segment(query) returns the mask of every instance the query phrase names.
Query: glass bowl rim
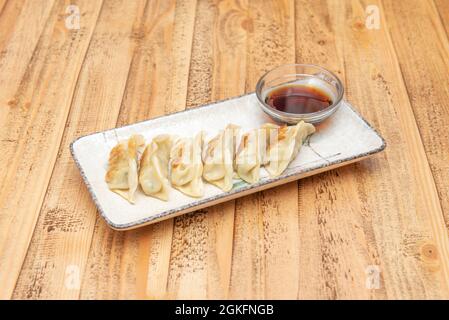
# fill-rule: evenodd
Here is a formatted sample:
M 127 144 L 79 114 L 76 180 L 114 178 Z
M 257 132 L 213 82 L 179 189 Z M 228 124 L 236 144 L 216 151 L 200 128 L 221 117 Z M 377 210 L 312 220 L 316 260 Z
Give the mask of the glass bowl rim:
M 315 64 L 304 64 L 293 63 L 289 64 L 283 64 L 269 70 L 262 75 L 259 79 L 256 85 L 256 94 L 257 98 L 262 105 L 266 108 L 275 113 L 285 117 L 296 118 L 312 118 L 326 113 L 333 109 L 339 105 L 343 98 L 344 92 L 344 87 L 340 79 L 336 74 L 329 70 L 325 68 Z M 329 74 L 336 80 L 337 84 L 338 95 L 331 105 L 324 109 L 316 112 L 308 113 L 291 113 L 278 110 L 265 103 L 261 96 L 261 91 L 262 82 L 267 75 L 272 72 L 283 67 L 289 67 L 287 66 L 302 67 L 309 67 L 316 68 Z M 294 75 L 312 75 L 305 73 L 294 73 Z M 338 91 L 338 85 L 342 89 Z

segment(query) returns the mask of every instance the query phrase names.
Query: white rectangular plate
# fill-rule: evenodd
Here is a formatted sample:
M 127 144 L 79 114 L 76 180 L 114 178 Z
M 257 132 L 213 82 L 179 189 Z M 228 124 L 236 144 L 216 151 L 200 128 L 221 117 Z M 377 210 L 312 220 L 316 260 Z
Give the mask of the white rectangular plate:
M 385 146 L 384 140 L 347 102 L 343 102 L 339 109 L 328 119 L 317 126 L 317 130 L 303 146 L 295 159 L 280 177 L 270 178 L 262 168 L 261 179 L 257 184 L 250 185 L 242 181 L 235 181 L 233 189 L 227 193 L 210 184 L 205 183 L 205 196 L 199 199 L 191 198 L 174 189 L 170 192 L 170 200 L 166 202 L 144 195 L 141 190 L 136 191 L 135 204 L 131 204 L 115 193 L 110 191 L 104 179 L 110 150 L 121 140 L 129 138 L 133 134 L 142 134 L 148 142 L 154 136 L 164 133 L 186 136 L 192 136 L 201 130 L 205 130 L 209 138 L 230 123 L 240 125 L 244 131 L 258 127 L 265 122 L 274 122 L 259 108 L 255 93 L 242 96 L 134 124 L 93 134 L 79 138 L 71 143 L 71 152 L 92 197 L 101 215 L 112 228 L 119 230 L 131 229 L 166 219 L 233 199 L 351 163 L 365 158 L 383 150 Z

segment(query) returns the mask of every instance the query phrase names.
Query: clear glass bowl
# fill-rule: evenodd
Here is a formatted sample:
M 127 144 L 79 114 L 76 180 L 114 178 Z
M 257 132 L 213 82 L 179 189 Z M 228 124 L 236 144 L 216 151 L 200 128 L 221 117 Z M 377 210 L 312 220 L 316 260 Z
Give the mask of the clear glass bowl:
M 310 64 L 286 64 L 275 68 L 268 72 L 260 78 L 256 86 L 256 94 L 261 107 L 269 116 L 278 121 L 294 124 L 302 120 L 311 123 L 317 123 L 322 121 L 328 117 L 336 111 L 340 105 L 344 94 L 344 88 L 339 78 L 331 72 L 319 66 Z M 319 89 L 331 98 L 332 104 L 326 108 L 317 112 L 299 114 L 280 111 L 272 107 L 265 102 L 268 94 L 273 90 L 285 85 L 291 85 L 297 84 L 314 87 Z

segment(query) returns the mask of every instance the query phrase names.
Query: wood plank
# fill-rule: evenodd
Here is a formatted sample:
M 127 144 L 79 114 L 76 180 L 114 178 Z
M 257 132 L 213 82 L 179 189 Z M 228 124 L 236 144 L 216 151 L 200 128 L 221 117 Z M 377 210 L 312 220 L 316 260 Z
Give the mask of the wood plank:
M 67 298 L 73 299 L 78 297 L 97 215 L 96 210 L 70 154 L 69 145 L 75 138 L 93 131 L 114 127 L 119 112 L 135 42 L 133 34 L 143 14 L 144 3 L 114 0 L 104 4 L 80 73 L 67 124 L 59 151 L 57 160 L 33 238 L 14 294 L 14 298 L 30 298 L 34 299 Z M 125 15 L 128 19 L 120 20 Z
M 7 2 L 3 7 L 0 0 L 0 31 L 0 55 L 0 102 L 0 122 L 10 127 L 0 128 L 0 144 L 5 151 L 0 156 L 9 165 L 0 170 L 4 183 L 0 190 L 0 283 L 0 298 L 10 298 L 39 210 L 40 214 L 13 298 L 326 298 L 449 298 L 449 265 L 447 163 L 447 90 L 448 42 L 444 27 L 447 3 L 439 0 L 409 3 L 388 0 L 258 1 L 165 1 L 134 2 L 114 0 L 105 3 L 94 31 L 95 20 L 100 11 L 100 4 L 77 2 L 87 20 L 81 19 L 81 30 L 67 35 L 64 26 L 66 1 L 35 8 L 32 2 Z M 181 217 L 133 231 L 117 232 L 109 229 L 99 217 L 69 154 L 68 144 L 80 135 L 183 109 L 186 102 L 188 107 L 254 90 L 255 82 L 264 71 L 279 63 L 299 62 L 320 64 L 337 73 L 345 82 L 346 96 L 387 139 L 387 151 L 372 159 Z M 373 4 L 381 8 L 381 30 L 365 29 L 365 7 Z M 366 288 L 369 270 L 373 267 L 380 270 L 380 289 Z M 18 26 L 35 21 L 37 28 L 24 33 Z M 35 190 L 47 190 L 47 195 L 37 196 Z M 18 196 L 7 185 L 19 186 Z M 13 53 L 20 54 L 22 60 L 14 60 Z M 418 23 L 423 34 L 414 32 Z M 13 139 L 4 135 L 12 129 Z M 67 127 L 62 130 L 68 113 Z
M 446 298 L 449 293 L 447 285 L 447 236 L 442 229 L 443 223 L 436 190 L 423 148 L 385 20 L 381 17 L 381 27 L 378 31 L 365 28 L 365 8 L 370 4 L 376 5 L 384 12 L 379 1 L 355 1 L 327 1 L 327 11 L 317 6 L 309 6 L 308 11 L 303 9 L 310 3 L 303 1 L 297 3 L 297 43 L 310 43 L 310 48 L 307 52 L 298 46 L 298 56 L 304 55 L 319 63 L 328 63 L 324 58 L 320 58 L 321 52 L 335 52 L 334 61 L 328 64 L 337 69 L 344 68 L 342 76 L 346 79 L 346 96 L 381 133 L 386 138 L 388 146 L 384 153 L 366 161 L 301 181 L 299 194 L 300 258 L 299 298 Z M 380 288 L 371 290 L 366 285 L 370 271 L 376 268 L 380 271 Z M 309 16 L 312 27 L 298 22 L 305 20 Z
M 446 34 L 449 38 L 449 5 L 448 1 L 444 0 L 434 0 L 434 2 L 437 8 L 441 22 L 444 26 L 445 28 Z
M 47 1 L 39 7 L 31 2 L 23 3 L 23 1 L 10 1 L 4 5 L 1 13 L 0 26 L 2 31 L 0 34 L 0 73 L 2 76 L 0 78 L 0 106 L 0 119 L 2 125 L 14 102 L 13 97 L 27 68 L 50 13 L 53 5 L 53 1 Z M 1 178 L 4 178 L 4 172 L 0 170 Z M 29 25 L 33 25 L 33 28 L 28 28 Z
M 0 27 L 2 31 L 0 34 L 0 47 L 1 57 L 5 56 L 7 52 L 5 48 L 12 36 L 18 37 L 18 33 L 14 32 L 16 25 L 20 23 L 25 15 L 27 15 L 26 10 L 20 19 L 19 17 L 22 12 L 22 9 L 26 9 L 27 7 L 23 5 L 23 1 L 12 1 L 2 0 L 0 3 Z M 36 42 L 40 33 L 34 33 L 34 37 L 30 38 L 35 40 L 30 43 L 22 43 L 16 40 L 12 41 L 17 45 L 28 46 L 29 49 L 28 54 L 34 50 L 33 44 L 36 45 Z M 40 32 L 45 24 L 46 19 L 39 23 L 36 27 Z M 44 13 L 48 14 L 51 6 L 44 8 Z M 22 67 L 26 67 L 25 64 L 22 63 Z M 12 59 L 8 62 L 11 63 Z M 29 32 L 27 36 L 30 36 Z
M 366 266 L 379 264 L 377 248 L 372 242 L 373 234 L 372 229 L 364 227 L 364 216 L 369 217 L 355 187 L 356 183 L 351 166 L 305 179 L 299 181 L 298 211 L 300 234 L 298 241 L 299 251 L 299 287 L 298 298 L 305 299 L 328 298 L 362 298 L 385 297 L 385 290 L 370 291 L 355 282 L 355 278 L 362 277 Z M 295 10 L 296 32 L 296 59 L 301 62 L 317 64 L 325 67 L 337 74 L 345 84 L 344 66 L 341 51 L 336 42 L 339 35 L 335 32 L 333 24 L 342 22 L 343 16 L 332 6 L 335 2 L 330 3 L 301 1 L 297 1 Z
M 393 43 L 398 56 L 402 73 L 424 145 L 426 153 L 436 184 L 447 228 L 449 229 L 449 171 L 449 132 L 448 128 L 449 120 L 449 42 L 437 10 L 434 6 L 432 1 L 418 1 L 404 3 L 400 2 L 384 1 L 386 16 Z M 420 28 L 420 32 L 414 32 L 417 24 Z M 404 17 L 413 17 L 413 21 Z M 409 37 L 402 37 L 405 33 Z
M 234 201 L 219 205 L 187 215 L 175 218 L 173 241 L 171 249 L 168 290 L 173 298 L 226 298 L 230 279 L 230 274 L 234 221 Z M 246 47 L 246 38 L 247 6 L 246 1 L 231 1 L 214 2 L 208 1 L 199 1 L 196 13 L 195 29 L 190 70 L 187 103 L 188 107 L 241 94 L 245 91 L 245 71 L 246 61 L 240 57 L 245 57 Z
M 188 75 L 196 1 L 178 2 L 174 1 L 149 1 L 144 19 L 136 34 L 138 45 L 133 56 L 132 63 L 117 125 L 121 125 L 184 109 L 186 100 Z M 173 219 L 137 230 L 118 232 L 111 229 L 98 217 L 87 264 L 86 274 L 82 284 L 81 298 L 91 299 L 106 298 L 163 298 L 167 296 L 168 265 L 170 257 L 170 248 L 172 240 Z
M 300 234 L 299 241 L 300 269 L 298 299 L 334 298 L 361 299 L 378 298 L 385 298 L 385 289 L 369 290 L 365 288 L 365 269 L 370 265 L 379 265 L 379 254 L 373 241 L 374 233 L 365 220 L 369 220 L 369 208 L 366 208 L 356 189 L 356 179 L 352 171 L 357 164 L 299 181 L 299 222 Z M 340 6 L 337 2 L 317 2 L 297 1 L 296 6 L 296 60 L 321 65 L 336 73 L 346 84 L 344 71 L 343 52 L 336 42 L 341 34 L 337 34 L 333 25 L 343 23 L 345 18 L 334 5 Z
M 238 299 L 259 298 L 275 299 L 296 297 L 298 286 L 298 261 L 297 240 L 298 236 L 297 213 L 297 199 L 298 195 L 297 182 L 289 184 L 236 200 L 236 206 L 232 271 L 230 290 L 230 297 Z M 247 80 L 246 91 L 253 91 L 258 80 L 263 73 L 280 64 L 295 62 L 294 1 L 250 1 L 249 12 L 249 34 L 247 60 Z
M 7 108 L 2 108 L 2 125 L 0 126 L 0 141 L 2 141 L 1 163 L 5 164 L 0 169 L 0 176 L 3 183 L 0 191 L 0 282 L 3 284 L 0 290 L 0 298 L 10 298 L 27 250 L 51 174 L 61 140 L 77 78 L 82 64 L 101 5 L 100 2 L 81 1 L 77 2 L 83 15 L 83 23 L 80 30 L 69 30 L 65 27 L 64 16 L 66 5 L 64 2 L 58 2 L 52 8 L 50 1 L 42 5 L 30 1 L 31 8 L 22 8 L 22 13 L 28 12 L 30 20 L 19 22 L 16 26 L 18 32 L 23 34 L 14 41 L 14 34 L 9 41 L 3 72 L 1 72 L 1 102 L 8 101 Z M 43 30 L 35 49 L 29 57 L 28 41 L 36 43 L 36 30 Z M 37 19 L 49 17 L 43 29 Z M 37 22 L 37 28 L 28 28 L 32 20 Z M 48 13 L 47 3 L 50 4 L 51 12 Z M 29 65 L 23 66 L 24 61 L 30 61 Z M 20 50 L 22 46 L 26 49 L 23 54 Z M 30 35 L 24 30 L 32 30 Z
M 8 1 L 6 0 L 0 0 L 0 16 L 2 15 L 3 11 L 3 10 L 5 6 Z

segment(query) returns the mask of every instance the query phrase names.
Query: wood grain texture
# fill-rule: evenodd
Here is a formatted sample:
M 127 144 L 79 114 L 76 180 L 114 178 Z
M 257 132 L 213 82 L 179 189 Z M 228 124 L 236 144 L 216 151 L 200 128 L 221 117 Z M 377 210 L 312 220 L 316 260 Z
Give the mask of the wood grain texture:
M 186 101 L 188 75 L 196 2 L 191 1 L 175 7 L 176 1 L 149 1 L 146 5 L 144 17 L 135 34 L 139 44 L 134 52 L 117 125 L 121 125 L 184 109 Z M 112 230 L 99 218 L 97 222 L 87 263 L 86 273 L 82 286 L 81 299 L 146 298 L 165 298 L 168 275 L 168 268 L 172 238 L 173 220 L 165 221 L 159 224 L 138 230 L 127 231 L 122 233 Z
M 5 6 L 7 2 L 7 0 L 0 0 L 0 15 L 1 15 Z
M 347 92 L 347 96 L 382 133 L 387 140 L 388 147 L 383 155 L 354 165 L 300 181 L 299 207 L 300 243 L 300 298 L 406 298 L 447 297 L 445 257 L 436 258 L 436 241 L 440 240 L 438 250 L 446 251 L 447 239 L 441 229 L 441 213 L 432 179 L 425 181 L 427 177 L 431 178 L 411 109 L 385 22 L 380 30 L 367 30 L 364 25 L 366 3 L 357 1 L 347 2 L 328 1 L 326 11 L 320 3 L 302 10 L 306 6 L 306 2 L 297 2 L 297 44 L 308 43 L 307 49 L 297 45 L 297 57 L 321 64 L 327 64 L 339 74 L 342 66 Z M 371 290 L 365 286 L 371 267 L 380 268 L 381 286 L 376 290 Z M 440 221 L 439 228 L 435 228 L 427 215 L 431 208 L 433 219 Z M 420 287 L 420 291 L 411 290 L 411 286 Z M 405 143 L 409 148 L 405 154 L 403 147 Z M 415 172 L 408 177 L 404 172 Z M 427 191 L 418 189 L 418 184 Z
M 298 225 L 291 221 L 296 221 L 297 209 L 297 183 L 291 183 L 282 187 L 266 191 L 236 200 L 234 243 L 230 292 L 230 297 L 238 299 L 259 298 L 277 299 L 282 298 L 293 298 L 297 295 L 298 275 L 298 254 L 297 249 Z M 267 71 L 278 65 L 295 62 L 294 37 L 294 1 L 250 1 L 249 8 L 249 31 L 248 50 L 246 58 L 248 62 L 246 87 L 247 91 L 253 91 L 259 78 Z
M 117 0 L 103 5 L 95 30 L 80 73 L 67 126 L 65 131 L 52 177 L 32 241 L 17 287 L 18 298 L 49 298 L 56 294 L 60 298 L 78 298 L 80 291 L 80 283 L 84 273 L 91 243 L 93 231 L 97 215 L 95 205 L 89 200 L 89 194 L 70 155 L 69 145 L 75 138 L 93 131 L 114 127 L 120 108 L 135 42 L 132 36 L 134 29 L 143 15 L 143 6 L 136 2 L 133 7 L 126 1 Z M 117 22 L 124 13 L 129 18 L 125 21 Z M 71 279 L 72 275 L 79 279 Z M 112 56 L 109 52 L 116 52 Z
M 33 299 L 119 299 L 192 298 L 393 299 L 449 298 L 449 177 L 448 154 L 449 46 L 449 5 L 447 0 L 221 0 L 158 0 L 52 1 L 0 0 L 0 163 L 0 273 L 0 298 Z M 81 135 L 130 123 L 252 91 L 259 77 L 274 66 L 295 62 L 320 64 L 343 78 L 347 98 L 387 140 L 387 150 L 374 158 L 140 229 L 124 232 L 112 231 L 99 216 L 69 153 L 69 143 Z M 76 4 L 81 11 L 80 30 L 66 29 L 67 5 Z M 376 5 L 380 13 L 380 29 L 369 29 L 365 25 L 367 5 Z M 379 288 L 366 287 L 376 269 L 380 272 Z
M 436 5 L 441 23 L 444 25 L 447 37 L 449 34 L 449 3 L 445 0 L 434 0 L 435 5 Z
M 435 254 L 435 239 L 441 238 L 440 249 L 446 251 L 446 237 L 429 222 L 428 212 L 432 212 L 432 219 L 441 219 L 441 213 L 432 179 L 425 181 L 429 174 L 420 139 L 402 80 L 394 51 L 391 45 L 385 19 L 381 21 L 383 27 L 379 30 L 365 30 L 363 10 L 366 3 L 353 2 L 347 11 L 354 17 L 346 28 L 336 27 L 336 32 L 345 32 L 345 40 L 340 51 L 344 53 L 346 79 L 352 79 L 357 76 L 359 80 L 347 82 L 348 96 L 385 135 L 388 145 L 385 155 L 389 161 L 381 164 L 374 159 L 355 166 L 356 170 L 358 194 L 366 214 L 363 224 L 373 231 L 367 234 L 373 256 L 369 258 L 373 265 L 379 265 L 382 276 L 382 285 L 388 298 L 408 298 L 447 297 L 445 262 L 444 253 L 437 259 Z M 365 290 L 364 283 L 365 274 L 360 274 L 357 283 L 361 291 Z M 363 174 L 362 168 L 367 168 L 378 173 Z M 406 177 L 399 172 L 415 172 Z M 384 170 L 385 163 L 390 167 L 387 174 Z M 416 291 L 409 288 L 419 286 L 422 290 Z M 367 87 L 362 86 L 364 82 L 374 84 Z M 338 16 L 344 15 L 344 9 L 340 9 Z M 376 190 L 375 194 L 370 194 L 368 190 Z M 371 108 L 373 104 L 384 107 Z M 404 145 L 409 146 L 404 153 Z M 389 121 L 382 121 L 386 116 Z M 385 48 L 390 49 L 386 55 Z M 422 187 L 428 190 L 423 192 Z M 432 201 L 425 203 L 428 199 Z
M 330 24 L 339 36 L 336 42 L 337 52 L 342 53 L 346 83 L 347 96 L 386 138 L 388 146 L 384 154 L 371 160 L 327 174 L 339 177 L 339 171 L 344 173 L 344 186 L 324 185 L 322 191 L 328 194 L 328 209 L 322 197 L 314 203 L 304 200 L 301 205 L 305 212 L 311 204 L 312 211 L 319 212 L 317 223 L 322 230 L 318 238 L 325 247 L 321 249 L 314 243 L 308 252 L 320 252 L 322 263 L 322 271 L 314 276 L 315 280 L 327 274 L 328 281 L 317 281 L 327 290 L 315 293 L 324 298 L 368 297 L 374 292 L 366 289 L 366 269 L 370 264 L 379 266 L 382 278 L 382 289 L 387 298 L 412 298 L 447 297 L 447 236 L 442 227 L 442 216 L 434 182 L 432 178 L 396 57 L 383 16 L 380 30 L 368 30 L 365 26 L 365 8 L 369 3 L 361 1 L 349 1 L 344 3 L 331 1 L 329 11 L 333 13 Z M 350 216 L 346 224 L 338 225 L 343 217 L 337 219 L 336 214 Z M 303 282 L 310 281 L 310 273 L 301 268 L 304 272 Z M 342 253 L 338 254 L 334 246 L 341 243 Z M 310 192 L 320 194 L 315 184 Z M 309 179 L 318 184 L 319 177 Z M 306 233 L 302 239 L 307 240 L 311 237 Z M 380 9 L 382 4 L 374 2 Z M 351 184 L 350 179 L 354 179 L 355 183 Z M 350 260 L 341 260 L 350 256 Z M 420 288 L 412 291 L 411 287 Z M 311 290 L 304 290 L 308 295 Z M 328 241 L 324 241 L 326 233 Z
M 14 43 L 12 38 L 7 47 L 8 57 L 4 57 L 6 70 L 1 75 L 0 86 L 8 82 L 2 90 L 1 102 L 7 101 L 7 107 L 2 106 L 0 137 L 2 151 L 1 160 L 4 165 L 0 168 L 0 176 L 3 182 L 0 192 L 1 213 L 0 228 L 0 280 L 1 284 L 0 297 L 7 298 L 11 295 L 26 253 L 45 193 L 47 185 L 51 175 L 69 110 L 75 86 L 102 2 L 78 1 L 84 23 L 78 31 L 69 30 L 65 27 L 63 14 L 67 5 L 63 0 L 52 6 L 52 2 L 46 2 L 37 8 L 31 3 L 26 4 L 34 7 L 26 11 L 31 17 L 24 16 L 24 28 L 16 31 L 21 34 L 27 34 L 31 43 L 36 45 L 31 53 L 27 47 L 23 52 L 20 47 L 28 40 L 17 39 Z M 40 20 L 36 21 L 38 35 L 35 28 L 28 28 L 30 22 L 28 18 L 32 19 L 41 18 L 46 22 L 42 28 Z M 26 56 L 21 59 L 14 55 L 15 50 L 19 56 L 24 52 Z M 11 58 L 16 62 L 10 64 Z M 26 30 L 31 30 L 29 35 Z
M 2 61 L 5 57 L 7 53 L 6 46 L 11 39 L 15 36 L 15 40 L 11 41 L 17 45 L 26 45 L 17 40 L 19 35 L 14 32 L 16 25 L 20 20 L 18 19 L 23 9 L 27 8 L 23 6 L 23 1 L 10 1 L 4 0 L 0 2 L 0 25 L 2 32 L 0 35 L 0 45 Z M 44 11 L 44 15 L 49 12 L 49 7 Z M 42 21 L 38 28 L 44 25 L 45 21 Z M 15 59 L 10 59 L 9 63 L 15 62 Z M 33 43 L 28 48 L 33 49 Z M 23 63 L 21 68 L 25 67 Z M 23 13 L 22 17 L 27 14 Z M 35 36 L 31 38 L 36 39 Z
M 449 230 L 449 200 L 449 162 L 449 132 L 448 128 L 449 120 L 449 42 L 437 10 L 433 5 L 433 1 L 418 1 L 405 3 L 390 1 L 383 1 L 389 28 L 397 55 L 408 94 L 424 145 L 426 153 L 436 184 L 444 215 L 446 226 Z M 401 34 L 409 34 L 409 37 L 400 37 Z M 411 16 L 415 18 L 411 20 L 406 18 Z M 420 32 L 413 32 L 419 27 Z M 429 51 L 434 53 L 429 56 Z
M 355 164 L 345 168 L 338 169 L 299 181 L 298 209 L 299 238 L 298 242 L 299 252 L 299 283 L 298 298 L 311 299 L 320 299 L 385 298 L 385 290 L 366 290 L 365 285 L 365 268 L 370 265 L 376 265 L 380 263 L 372 229 L 369 223 L 370 217 L 369 208 L 365 207 L 356 186 L 354 170 Z M 344 55 L 337 41 L 339 34 L 336 27 L 347 23 L 341 2 L 315 2 L 312 6 L 306 1 L 297 1 L 295 10 L 296 32 L 296 59 L 325 66 L 340 76 L 348 89 L 348 84 L 345 80 L 344 65 L 342 57 Z
M 171 257 L 170 260 L 168 290 L 171 294 L 170 298 L 190 299 L 195 298 L 227 298 L 231 269 L 231 260 L 233 244 L 234 216 L 234 201 L 219 205 L 183 216 L 175 218 Z M 246 60 L 241 58 L 246 54 L 246 45 L 247 1 L 199 1 L 197 6 L 187 100 L 188 107 L 241 94 L 245 91 L 245 74 Z M 209 61 L 216 61 L 212 65 Z

